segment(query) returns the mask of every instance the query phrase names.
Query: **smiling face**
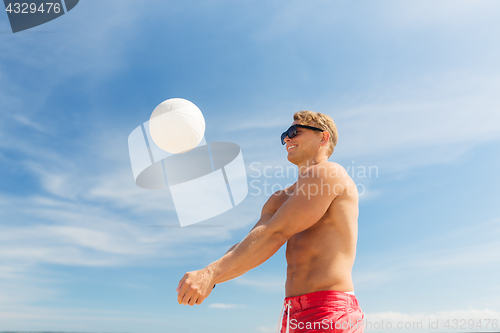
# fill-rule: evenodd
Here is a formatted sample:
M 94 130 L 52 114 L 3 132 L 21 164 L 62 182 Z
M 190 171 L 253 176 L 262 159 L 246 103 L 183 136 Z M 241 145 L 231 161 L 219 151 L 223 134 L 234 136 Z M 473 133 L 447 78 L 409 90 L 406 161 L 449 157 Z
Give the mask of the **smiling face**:
M 297 135 L 291 139 L 287 136 L 285 139 L 286 146 L 285 146 L 288 153 L 287 157 L 290 162 L 297 165 L 301 164 L 305 161 L 314 160 L 322 146 L 324 146 L 327 141 L 323 140 L 324 134 L 326 132 L 321 132 L 313 130 L 297 127 Z M 308 126 L 318 127 L 317 123 L 311 122 Z M 296 120 L 291 125 L 301 124 L 300 120 Z

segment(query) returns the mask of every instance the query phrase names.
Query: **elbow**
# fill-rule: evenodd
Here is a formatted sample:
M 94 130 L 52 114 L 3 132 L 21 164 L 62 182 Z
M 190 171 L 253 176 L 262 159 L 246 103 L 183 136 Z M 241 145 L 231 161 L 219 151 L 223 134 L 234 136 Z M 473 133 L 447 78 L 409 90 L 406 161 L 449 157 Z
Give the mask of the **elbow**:
M 277 231 L 272 234 L 273 239 L 278 243 L 280 247 L 286 243 L 291 237 L 291 235 L 287 235 L 287 234 L 281 231 Z
M 279 245 L 279 247 L 280 247 L 286 243 L 293 235 L 289 235 L 285 232 L 276 228 L 271 228 L 268 226 L 264 225 L 259 227 L 255 229 L 261 229 L 263 233 L 263 237 L 269 241 Z

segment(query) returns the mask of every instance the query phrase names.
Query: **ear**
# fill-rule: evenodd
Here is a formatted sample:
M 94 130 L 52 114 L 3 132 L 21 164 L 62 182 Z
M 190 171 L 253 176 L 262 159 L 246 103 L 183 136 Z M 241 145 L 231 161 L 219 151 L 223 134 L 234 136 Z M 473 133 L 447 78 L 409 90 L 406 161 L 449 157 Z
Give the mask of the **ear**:
M 328 131 L 323 131 L 322 134 L 322 138 L 321 142 L 323 143 L 327 143 L 329 142 L 330 134 Z

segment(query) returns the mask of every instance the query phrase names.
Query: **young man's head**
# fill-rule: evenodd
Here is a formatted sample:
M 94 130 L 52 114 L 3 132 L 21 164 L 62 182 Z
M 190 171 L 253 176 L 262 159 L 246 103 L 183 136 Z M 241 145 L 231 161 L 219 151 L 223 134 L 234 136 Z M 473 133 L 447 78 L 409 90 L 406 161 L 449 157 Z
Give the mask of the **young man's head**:
M 327 115 L 311 111 L 301 111 L 294 114 L 294 121 L 292 125 L 300 125 L 296 127 L 289 129 L 289 131 L 284 133 L 283 141 L 286 145 L 288 153 L 288 160 L 295 164 L 299 164 L 306 160 L 311 160 L 321 158 L 328 159 L 333 152 L 338 140 L 338 135 L 337 128 L 332 118 Z M 304 124 L 306 127 L 299 126 Z M 291 139 L 288 134 L 291 134 Z

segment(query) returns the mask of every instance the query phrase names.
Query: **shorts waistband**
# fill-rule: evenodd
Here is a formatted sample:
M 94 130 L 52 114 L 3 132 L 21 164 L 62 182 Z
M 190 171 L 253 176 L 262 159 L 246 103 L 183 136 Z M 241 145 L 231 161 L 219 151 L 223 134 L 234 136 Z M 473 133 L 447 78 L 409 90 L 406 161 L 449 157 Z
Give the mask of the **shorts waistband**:
M 303 309 L 322 305 L 331 306 L 335 307 L 336 305 L 343 308 L 347 307 L 354 308 L 359 308 L 359 304 L 355 295 L 337 291 L 327 290 L 325 291 L 319 291 L 297 296 L 289 297 L 285 297 L 285 303 L 290 305 L 293 312 Z

